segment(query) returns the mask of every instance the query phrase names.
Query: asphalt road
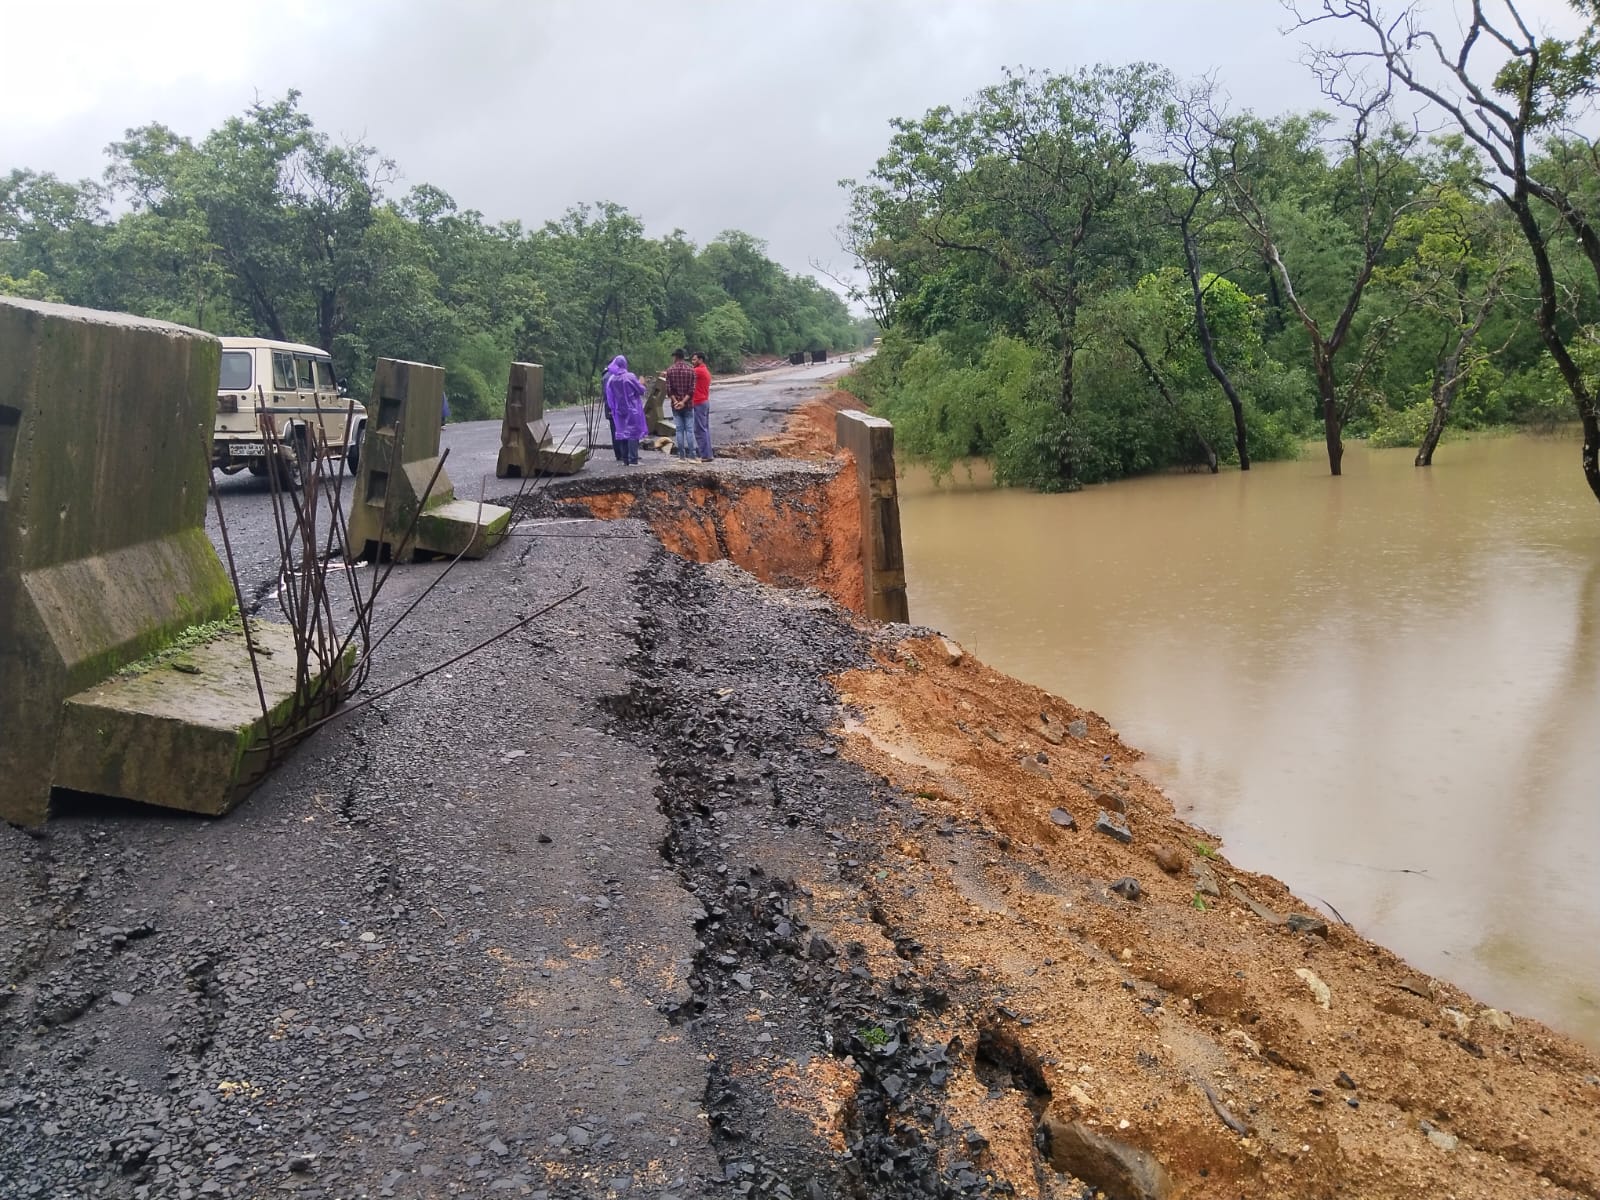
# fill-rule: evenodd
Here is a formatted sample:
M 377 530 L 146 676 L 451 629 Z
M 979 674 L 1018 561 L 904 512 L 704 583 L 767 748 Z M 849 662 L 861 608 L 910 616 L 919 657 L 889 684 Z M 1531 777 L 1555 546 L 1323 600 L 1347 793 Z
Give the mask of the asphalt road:
M 10 1200 L 257 1200 L 261 1199 L 686 1200 L 723 1196 L 901 1200 L 978 1192 L 940 1185 L 936 1155 L 959 1158 L 955 1125 L 935 1140 L 928 1057 L 908 1036 L 889 1049 L 849 1040 L 862 1027 L 910 1028 L 920 996 L 892 955 L 846 957 L 858 937 L 881 937 L 868 914 L 883 822 L 897 819 L 876 780 L 841 756 L 828 731 L 841 721 L 824 675 L 869 663 L 856 622 L 815 596 L 778 603 L 747 575 L 667 556 L 637 521 L 593 523 L 586 536 L 517 539 L 441 578 L 442 563 L 397 570 L 383 619 L 420 604 L 374 656 L 368 700 L 310 738 L 224 821 L 88 798 L 63 799 L 47 831 L 0 828 L 0 1196 Z M 496 629 L 566 598 L 549 616 L 387 697 L 379 693 Z M 851 1101 L 835 1132 L 818 1115 L 834 1078 Z M 877 1055 L 870 1078 L 843 1065 Z M 822 908 L 790 881 L 815 881 Z
M 712 447 L 746 441 L 780 431 L 786 414 L 827 382 L 849 370 L 854 359 L 842 359 L 714 381 L 711 402 Z M 215 475 L 247 609 L 254 611 L 276 585 L 280 558 L 274 529 L 268 481 L 242 472 L 233 476 Z M 459 498 L 492 500 L 517 493 L 517 481 L 501 481 L 494 476 L 500 441 L 501 422 L 494 420 L 447 424 L 441 434 L 441 446 L 449 452 L 445 467 Z M 587 413 L 581 406 L 549 410 L 546 417 L 557 445 L 576 445 L 584 441 Z M 620 471 L 607 446 L 609 435 L 603 413 L 594 414 L 599 442 L 582 474 L 587 477 Z M 207 529 L 221 554 L 224 550 L 214 508 L 208 511 Z M 666 455 L 645 453 L 640 469 L 659 469 L 669 464 Z M 344 479 L 342 487 L 346 512 L 352 480 Z

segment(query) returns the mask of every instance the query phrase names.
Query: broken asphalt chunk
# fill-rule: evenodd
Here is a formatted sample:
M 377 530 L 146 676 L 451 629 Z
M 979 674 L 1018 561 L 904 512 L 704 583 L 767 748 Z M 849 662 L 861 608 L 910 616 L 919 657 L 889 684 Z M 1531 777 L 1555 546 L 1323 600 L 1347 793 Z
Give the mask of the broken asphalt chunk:
M 1111 837 L 1125 844 L 1131 843 L 1133 839 L 1132 833 L 1125 819 L 1112 815 L 1102 808 L 1098 814 L 1094 827 L 1096 831 Z

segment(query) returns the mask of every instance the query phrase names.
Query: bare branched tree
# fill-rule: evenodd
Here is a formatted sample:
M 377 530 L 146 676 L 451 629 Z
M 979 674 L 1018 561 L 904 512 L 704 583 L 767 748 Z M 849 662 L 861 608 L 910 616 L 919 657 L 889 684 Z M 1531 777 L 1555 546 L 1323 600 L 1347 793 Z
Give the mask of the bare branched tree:
M 1219 356 L 1213 331 L 1204 306 L 1206 279 L 1201 265 L 1200 238 L 1217 213 L 1214 201 L 1223 188 L 1220 130 L 1227 124 L 1219 112 L 1215 80 L 1207 76 L 1174 89 L 1173 102 L 1166 115 L 1165 148 L 1172 159 L 1179 178 L 1177 185 L 1161 193 L 1167 220 L 1179 234 L 1193 301 L 1196 334 L 1207 368 L 1225 395 L 1232 413 L 1240 471 L 1250 470 L 1247 432 L 1242 401 L 1234 381 Z
M 1405 212 L 1420 203 L 1413 155 L 1423 135 L 1415 125 L 1396 121 L 1389 87 L 1374 83 L 1342 61 L 1320 64 L 1317 74 L 1324 93 L 1349 120 L 1336 139 L 1337 167 L 1345 176 L 1337 196 L 1350 231 L 1358 261 L 1335 314 L 1317 316 L 1295 290 L 1294 271 L 1286 260 L 1272 204 L 1258 192 L 1263 174 L 1252 160 L 1263 128 L 1258 122 L 1235 122 L 1223 176 L 1229 195 L 1243 223 L 1255 238 L 1289 305 L 1308 335 L 1331 475 L 1342 474 L 1342 429 L 1352 413 L 1361 389 L 1341 386 L 1336 370 L 1337 361 L 1351 340 L 1355 321 L 1367 288 L 1388 247 L 1397 222 Z M 1361 355 L 1361 374 L 1371 367 L 1371 352 Z

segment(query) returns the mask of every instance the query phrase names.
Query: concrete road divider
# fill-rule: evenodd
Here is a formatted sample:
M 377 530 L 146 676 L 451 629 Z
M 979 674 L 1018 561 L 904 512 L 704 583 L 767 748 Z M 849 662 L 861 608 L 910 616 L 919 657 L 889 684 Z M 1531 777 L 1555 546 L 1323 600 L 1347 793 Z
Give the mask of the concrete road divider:
M 297 680 L 292 630 L 251 619 L 250 636 L 261 649 L 259 683 L 236 606 L 236 592 L 204 530 L 220 353 L 218 339 L 195 329 L 125 315 L 0 297 L 0 819 L 36 825 L 49 816 L 52 788 L 65 788 L 210 813 L 222 813 L 255 784 L 265 767 L 272 715 L 298 711 L 297 687 L 321 689 L 321 679 Z
M 458 499 L 440 458 L 439 425 L 444 375 L 442 367 L 380 357 L 376 365 L 364 445 L 350 513 L 347 555 L 351 561 L 381 559 L 409 562 L 419 555 L 480 558 L 505 537 L 511 516 L 508 508 Z

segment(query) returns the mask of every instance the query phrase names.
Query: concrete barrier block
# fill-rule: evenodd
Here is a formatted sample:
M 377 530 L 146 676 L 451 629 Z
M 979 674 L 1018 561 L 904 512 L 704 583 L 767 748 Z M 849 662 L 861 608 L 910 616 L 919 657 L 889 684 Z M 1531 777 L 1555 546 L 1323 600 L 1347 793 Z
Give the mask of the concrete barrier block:
M 481 557 L 502 539 L 509 524 L 509 510 L 495 505 L 456 504 L 452 482 L 440 465 L 438 413 L 441 407 L 444 373 L 438 366 L 381 358 L 376 365 L 364 445 L 351 505 L 347 554 L 351 561 L 387 558 L 407 563 L 420 554 L 453 557 L 466 546 L 465 557 Z
M 297 681 L 293 630 L 252 621 L 252 638 L 270 652 L 259 659 L 268 713 L 264 714 L 231 583 L 204 530 L 220 350 L 217 340 L 198 330 L 117 314 L 0 298 L 0 819 L 34 825 L 47 819 L 52 788 L 65 788 L 210 813 L 222 812 L 252 787 L 268 764 L 267 730 L 288 737 L 298 688 L 323 689 L 323 680 Z
M 217 340 L 200 331 L 130 316 L 0 297 L 0 818 L 31 825 L 46 820 L 65 698 L 158 648 L 190 625 L 222 617 L 235 605 L 231 584 L 204 531 L 206 484 L 220 356 Z
M 538 364 L 514 362 L 510 368 L 496 475 L 500 478 L 519 478 L 533 475 L 538 469 L 538 457 L 541 446 L 549 440 L 548 428 L 543 418 L 543 367 Z
M 540 449 L 538 464 L 540 472 L 555 475 L 574 475 L 586 465 L 589 455 L 589 449 L 581 446 L 569 449 L 563 449 L 553 445 L 548 445 Z
M 645 409 L 648 433 L 653 436 L 671 438 L 676 432 L 676 425 L 667 409 L 668 397 L 666 382 L 663 376 L 657 376 L 649 382 L 645 400 Z
M 844 410 L 836 415 L 836 439 L 838 446 L 852 455 L 856 466 L 862 530 L 862 556 L 867 614 L 876 619 L 908 624 L 909 619 L 894 456 L 893 427 L 889 421 L 855 410 Z
M 459 499 L 454 499 L 441 505 L 429 508 L 420 516 L 417 526 L 417 543 L 437 555 L 453 557 L 459 554 L 469 558 L 482 558 L 495 545 L 504 538 L 509 528 L 511 512 L 508 508 Z

